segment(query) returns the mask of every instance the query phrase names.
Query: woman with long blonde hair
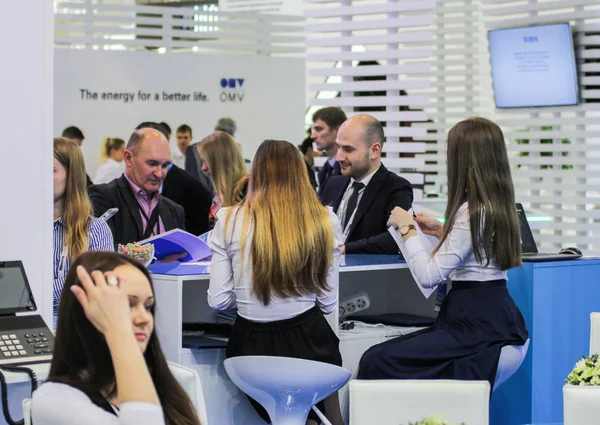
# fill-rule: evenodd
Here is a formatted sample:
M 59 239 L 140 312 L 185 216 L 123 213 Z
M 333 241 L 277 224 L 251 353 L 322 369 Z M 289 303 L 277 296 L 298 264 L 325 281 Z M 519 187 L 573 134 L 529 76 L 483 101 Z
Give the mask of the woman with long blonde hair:
M 237 204 L 245 197 L 247 189 L 248 175 L 247 169 L 239 146 L 231 135 L 221 131 L 216 131 L 203 139 L 197 146 L 198 151 L 202 160 L 202 170 L 206 175 L 210 177 L 214 191 L 214 201 L 209 214 L 209 220 L 213 227 L 216 211 L 222 207 L 229 207 Z
M 65 279 L 69 269 L 69 265 L 82 253 L 89 250 L 96 251 L 113 251 L 114 247 L 112 234 L 106 222 L 94 217 L 91 203 L 88 196 L 83 156 L 80 148 L 74 141 L 64 138 L 54 138 L 54 163 L 53 167 L 54 183 L 54 212 L 53 247 L 54 273 L 53 298 L 54 313 L 56 315 Z
M 237 317 L 227 347 L 227 357 L 247 355 L 265 355 L 301 358 L 338 365 L 342 364 L 338 338 L 323 316 L 334 311 L 337 299 L 337 282 L 341 237 L 341 230 L 338 218 L 331 209 L 322 206 L 308 178 L 302 156 L 295 146 L 286 141 L 266 140 L 257 150 L 249 177 L 248 194 L 240 205 L 219 210 L 217 223 L 211 235 L 211 245 L 213 252 L 208 300 L 213 309 L 220 311 L 237 308 Z M 335 425 L 342 423 L 336 393 L 325 401 L 325 413 Z M 266 412 L 259 404 L 252 402 L 262 418 L 270 421 Z
M 94 180 L 94 184 L 101 184 L 108 183 L 116 178 L 119 178 L 125 170 L 124 155 L 126 142 L 122 139 L 118 138 L 107 137 L 102 141 L 100 159 L 101 164 L 98 168 Z

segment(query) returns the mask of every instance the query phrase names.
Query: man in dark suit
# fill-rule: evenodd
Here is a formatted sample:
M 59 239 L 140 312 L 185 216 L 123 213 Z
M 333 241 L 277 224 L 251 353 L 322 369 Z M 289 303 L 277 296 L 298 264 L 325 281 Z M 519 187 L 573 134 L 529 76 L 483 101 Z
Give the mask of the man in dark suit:
M 381 156 L 384 134 L 381 124 L 371 115 L 361 114 L 348 119 L 339 129 L 336 142 L 338 147 L 336 158 L 341 167 L 342 175 L 331 177 L 322 188 L 320 195 L 324 205 L 332 206 L 340 219 L 346 240 L 341 252 L 349 254 L 358 253 L 393 254 L 398 252 L 397 245 L 387 230 L 386 224 L 393 209 L 397 206 L 407 210 L 411 207 L 413 198 L 412 187 L 407 180 L 386 169 L 381 163 Z
M 177 228 L 184 229 L 184 211 L 181 206 L 160 195 L 160 189 L 171 162 L 170 148 L 165 136 L 154 128 L 143 128 L 134 132 L 128 142 L 124 157 L 126 167 L 125 174 L 109 183 L 89 186 L 88 191 L 94 210 L 96 218 L 111 208 L 119 208 L 118 213 L 107 221 L 112 231 L 115 244 L 124 244 L 141 240 Z M 175 258 L 164 259 L 168 261 L 177 259 Z
M 313 140 L 316 146 L 317 150 L 326 154 L 327 160 L 318 173 L 319 193 L 329 178 L 341 174 L 340 166 L 336 159 L 336 155 L 338 148 L 336 144 L 336 139 L 339 128 L 346 119 L 345 113 L 339 107 L 328 107 L 317 110 L 312 117 L 313 122 L 310 136 Z
M 185 214 L 185 227 L 188 232 L 197 235 L 203 234 L 209 230 L 208 225 L 208 217 L 213 198 L 213 194 L 206 189 L 200 182 L 184 170 L 172 164 L 164 180 L 162 191 L 162 195 L 180 205 L 184 208 Z

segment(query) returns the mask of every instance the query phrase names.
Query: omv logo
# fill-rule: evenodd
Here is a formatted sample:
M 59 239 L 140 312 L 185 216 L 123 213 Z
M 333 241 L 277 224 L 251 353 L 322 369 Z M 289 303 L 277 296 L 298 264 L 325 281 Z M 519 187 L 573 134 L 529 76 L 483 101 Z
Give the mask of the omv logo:
M 221 88 L 226 89 L 226 88 L 233 89 L 242 89 L 245 80 L 242 78 L 221 78 L 220 83 Z

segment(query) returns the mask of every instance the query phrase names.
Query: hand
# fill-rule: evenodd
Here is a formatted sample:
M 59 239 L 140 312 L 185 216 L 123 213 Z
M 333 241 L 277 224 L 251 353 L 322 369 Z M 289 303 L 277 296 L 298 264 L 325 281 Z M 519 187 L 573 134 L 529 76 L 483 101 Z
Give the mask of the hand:
M 440 240 L 443 229 L 443 224 L 433 217 L 419 211 L 416 216 L 416 221 L 423 233 L 437 237 Z
M 99 271 L 92 271 L 91 277 L 83 266 L 78 266 L 76 271 L 82 287 L 74 285 L 70 288 L 81 305 L 87 318 L 99 331 L 105 335 L 112 331 L 123 331 L 128 332 L 133 335 L 128 297 L 126 293 L 118 286 L 112 286 L 107 284 L 107 279 L 112 278 L 117 279 L 117 276 L 112 272 L 103 273 Z
M 392 226 L 397 229 L 401 228 L 404 225 L 408 225 L 414 223 L 413 215 L 400 207 L 395 207 L 392 211 L 389 219 L 386 226 Z
M 187 252 L 183 252 L 181 253 L 174 253 L 166 256 L 155 262 L 160 263 L 166 263 L 179 262 L 179 260 L 185 258 L 188 254 Z
M 341 245 L 340 248 L 340 253 L 341 255 L 345 255 L 346 251 L 345 253 L 345 245 Z

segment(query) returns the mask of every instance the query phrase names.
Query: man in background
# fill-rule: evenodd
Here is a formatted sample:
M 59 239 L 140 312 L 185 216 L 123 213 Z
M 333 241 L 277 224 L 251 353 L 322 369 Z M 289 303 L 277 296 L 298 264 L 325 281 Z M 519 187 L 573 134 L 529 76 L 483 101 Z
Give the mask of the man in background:
M 311 138 L 314 140 L 317 150 L 325 153 L 327 157 L 327 161 L 318 173 L 319 194 L 329 178 L 341 174 L 340 166 L 336 159 L 336 155 L 338 148 L 336 144 L 336 140 L 338 129 L 347 118 L 344 112 L 339 107 L 327 107 L 318 110 L 314 113 L 312 119 L 313 121 L 311 133 Z
M 78 127 L 74 126 L 69 126 L 63 130 L 61 136 L 73 140 L 79 145 L 80 149 L 85 138 L 83 133 Z M 86 183 L 88 187 L 93 184 L 89 176 L 86 171 Z

